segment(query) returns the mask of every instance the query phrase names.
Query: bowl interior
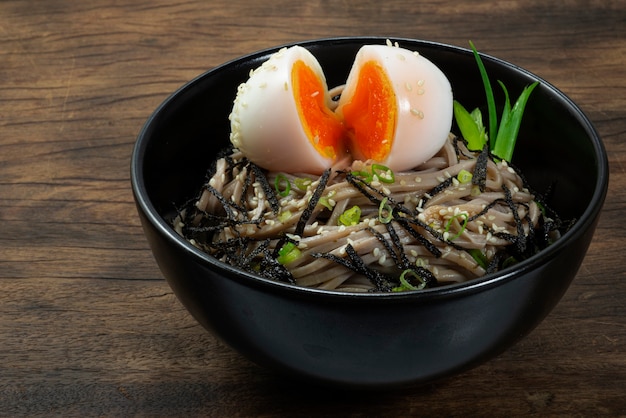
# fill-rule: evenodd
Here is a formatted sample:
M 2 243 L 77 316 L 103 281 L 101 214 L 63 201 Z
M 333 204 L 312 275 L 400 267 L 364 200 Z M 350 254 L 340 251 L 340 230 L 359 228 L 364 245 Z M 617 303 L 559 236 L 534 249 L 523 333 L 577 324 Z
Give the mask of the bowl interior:
M 158 222 L 165 224 L 175 213 L 176 207 L 196 195 L 217 152 L 227 145 L 230 127 L 228 118 L 238 85 L 246 80 L 251 69 L 256 68 L 279 48 L 275 48 L 253 54 L 212 69 L 184 86 L 167 100 L 149 119 L 139 137 L 133 159 L 133 177 L 140 194 L 145 193 L 148 209 L 156 212 Z M 525 86 L 537 80 L 541 83 L 535 90 L 527 105 L 514 156 L 513 163 L 522 169 L 531 186 L 541 194 L 551 190 L 549 204 L 565 219 L 591 218 L 596 216 L 606 193 L 607 171 L 606 155 L 595 130 L 579 109 L 564 95 L 548 83 L 525 70 L 491 57 L 483 56 L 483 60 L 494 85 L 497 106 L 501 108 L 504 98 L 495 80 L 504 81 L 514 101 Z M 486 103 L 481 78 L 470 50 L 427 42 L 399 39 L 400 46 L 417 51 L 440 67 L 451 82 L 455 99 L 471 110 Z M 329 87 L 344 84 L 355 54 L 361 45 L 371 43 L 385 43 L 385 38 L 341 38 L 299 43 L 312 51 L 324 69 Z

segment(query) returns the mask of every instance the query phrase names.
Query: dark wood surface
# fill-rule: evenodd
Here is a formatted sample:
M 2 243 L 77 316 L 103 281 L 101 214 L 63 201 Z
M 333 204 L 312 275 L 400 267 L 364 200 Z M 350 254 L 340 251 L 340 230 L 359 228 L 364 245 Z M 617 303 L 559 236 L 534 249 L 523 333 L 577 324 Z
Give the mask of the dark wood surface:
M 0 2 L 0 415 L 125 416 L 329 416 L 501 416 L 534 414 L 544 416 L 614 416 L 626 414 L 626 278 L 623 252 L 626 235 L 626 2 L 620 1 L 427 1 L 408 0 L 276 1 L 265 5 L 254 1 L 146 0 L 134 1 L 4 0 Z M 129 187 L 129 160 L 135 137 L 149 114 L 176 88 L 213 66 L 249 52 L 287 42 L 321 37 L 369 35 L 418 38 L 465 46 L 471 38 L 481 51 L 516 63 L 546 79 L 570 96 L 590 117 L 605 142 L 611 166 L 610 190 L 597 231 L 581 270 L 561 302 L 536 330 L 501 356 L 464 374 L 422 387 L 410 387 L 387 392 L 349 393 L 315 389 L 288 382 L 240 357 L 203 330 L 181 306 L 158 271 L 140 227 Z

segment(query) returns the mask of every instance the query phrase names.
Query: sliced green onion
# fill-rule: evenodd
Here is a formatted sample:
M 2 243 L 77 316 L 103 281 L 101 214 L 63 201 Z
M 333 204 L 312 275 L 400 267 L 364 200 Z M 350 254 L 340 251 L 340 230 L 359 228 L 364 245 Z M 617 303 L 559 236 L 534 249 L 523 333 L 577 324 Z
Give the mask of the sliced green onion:
M 457 175 L 457 177 L 458 181 L 463 184 L 469 183 L 472 181 L 473 175 L 473 174 L 468 171 L 464 169 L 461 169 Z
M 426 287 L 426 283 L 423 278 L 420 277 L 414 270 L 410 269 L 405 269 L 401 274 L 399 278 L 400 282 L 400 286 L 393 288 L 392 291 L 397 292 L 412 290 L 421 290 Z M 412 278 L 419 282 L 419 285 L 415 286 L 409 282 L 409 278 Z
M 455 235 L 453 237 L 449 237 L 448 240 L 453 240 L 461 236 L 462 234 L 465 230 L 467 225 L 468 219 L 468 215 L 465 213 L 459 213 L 450 218 L 447 222 L 445 227 L 444 232 L 448 233 L 453 222 L 459 218 L 463 218 L 463 222 L 462 222 L 460 231 Z
M 394 173 L 391 169 L 386 166 L 379 164 L 374 164 L 371 166 L 372 176 L 377 176 L 379 180 L 384 183 L 392 183 L 395 181 L 395 177 Z
M 478 249 L 469 249 L 468 252 L 476 262 L 476 263 L 485 270 L 488 266 L 488 260 L 484 253 Z
M 415 265 L 418 267 L 426 267 L 428 265 L 428 261 L 421 258 L 417 258 L 415 262 Z
M 282 246 L 278 252 L 277 260 L 280 264 L 285 265 L 290 263 L 294 261 L 300 257 L 301 251 L 297 247 L 295 243 L 291 242 L 287 242 Z
M 318 204 L 319 204 L 325 207 L 330 210 L 333 210 L 335 203 L 332 199 L 332 197 L 336 194 L 336 190 L 331 190 L 327 195 L 319 197 Z
M 497 117 L 494 96 L 490 81 L 483 63 L 473 43 L 470 41 L 469 43 L 478 66 L 485 90 L 488 108 L 489 124 L 489 131 L 488 133 L 490 141 L 490 148 L 493 149 L 495 145 L 495 141 L 497 134 Z
M 372 173 L 368 171 L 364 171 L 362 170 L 360 171 L 352 171 L 351 173 L 353 176 L 361 178 L 367 183 L 371 182 L 373 177 Z
M 509 257 L 503 261 L 502 267 L 503 269 L 511 266 L 517 264 L 517 262 L 518 262 L 516 258 L 512 256 Z
M 286 176 L 282 174 L 278 174 L 275 179 L 274 183 L 275 189 L 277 194 L 282 197 L 286 197 L 289 193 L 291 188 L 291 186 L 290 182 Z
M 360 220 L 361 212 L 361 208 L 355 205 L 351 208 L 346 210 L 339 216 L 338 223 L 339 225 L 352 226 L 358 224 Z
M 532 92 L 539 83 L 535 82 L 523 89 L 523 91 L 511 109 L 508 93 L 503 83 L 499 82 L 505 93 L 506 100 L 499 129 L 496 138 L 495 145 L 492 150 L 493 154 L 506 161 L 511 161 L 514 149 L 519 131 L 524 110 L 527 102 Z
M 308 187 L 312 184 L 312 180 L 308 178 L 294 178 L 294 183 L 297 188 L 302 191 L 306 191 Z
M 474 151 L 478 151 L 482 149 L 487 139 L 484 126 L 482 126 L 482 117 L 478 108 L 471 113 L 470 113 L 458 102 L 454 99 L 453 103 L 453 107 L 455 119 L 463 137 L 467 142 L 468 149 Z M 480 124 L 476 122 L 480 120 Z
M 392 207 L 388 204 L 388 199 L 386 196 L 380 203 L 378 213 L 379 217 L 379 221 L 384 224 L 390 223 L 393 218 L 393 211 Z
M 292 214 L 291 211 L 287 210 L 286 210 L 279 213 L 278 218 L 279 221 L 284 223 L 286 221 L 291 218 Z

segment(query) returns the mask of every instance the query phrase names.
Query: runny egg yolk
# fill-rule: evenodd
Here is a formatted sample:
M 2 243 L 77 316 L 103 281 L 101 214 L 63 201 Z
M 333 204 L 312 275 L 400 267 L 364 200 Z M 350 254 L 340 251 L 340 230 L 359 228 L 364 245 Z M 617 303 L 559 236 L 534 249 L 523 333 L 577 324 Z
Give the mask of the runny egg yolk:
M 364 63 L 359 73 L 357 84 L 352 98 L 343 108 L 344 124 L 349 131 L 353 147 L 356 147 L 365 158 L 383 162 L 391 150 L 395 129 L 397 110 L 396 98 L 392 84 L 384 70 L 378 62 L 372 60 Z
M 330 110 L 324 101 L 325 95 L 325 88 L 322 82 L 312 69 L 301 60 L 297 60 L 292 67 L 292 77 L 293 92 L 298 112 L 304 131 L 314 147 L 320 154 L 327 158 L 335 159 L 339 153 L 343 143 L 344 129 L 336 114 Z

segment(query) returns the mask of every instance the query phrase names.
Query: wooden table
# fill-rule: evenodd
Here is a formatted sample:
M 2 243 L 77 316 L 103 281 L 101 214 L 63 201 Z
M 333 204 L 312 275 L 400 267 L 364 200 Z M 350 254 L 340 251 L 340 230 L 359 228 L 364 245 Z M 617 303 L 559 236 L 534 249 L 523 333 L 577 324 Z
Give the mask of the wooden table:
M 429 415 L 522 415 L 613 416 L 626 413 L 626 279 L 623 250 L 626 232 L 626 2 L 610 0 L 547 2 L 543 0 L 482 1 L 404 0 L 278 1 L 265 5 L 249 0 L 141 0 L 137 1 L 3 0 L 0 4 L 0 415 L 160 416 Z M 138 221 L 129 184 L 129 160 L 135 137 L 149 114 L 176 88 L 207 69 L 246 53 L 287 42 L 323 37 L 373 35 L 427 39 L 462 46 L 472 39 L 481 51 L 517 63 L 553 83 L 579 104 L 592 120 L 606 144 L 611 166 L 610 190 L 596 234 L 580 272 L 560 304 L 535 331 L 501 356 L 464 374 L 426 386 L 371 393 L 346 393 L 301 387 L 247 361 L 205 332 L 180 305 L 157 269 Z

